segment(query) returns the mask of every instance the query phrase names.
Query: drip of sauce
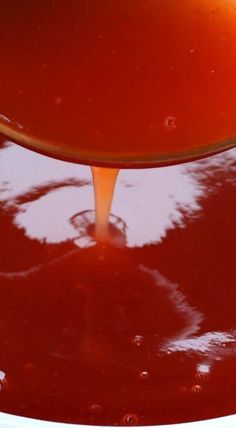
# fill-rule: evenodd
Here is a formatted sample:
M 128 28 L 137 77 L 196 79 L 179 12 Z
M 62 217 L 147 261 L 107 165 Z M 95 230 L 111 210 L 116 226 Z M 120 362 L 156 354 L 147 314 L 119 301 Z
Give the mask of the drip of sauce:
M 109 240 L 109 218 L 112 202 L 115 185 L 119 170 L 117 169 L 106 168 L 96 167 L 91 168 L 92 171 L 94 187 L 95 205 L 95 236 L 98 241 L 105 241 Z

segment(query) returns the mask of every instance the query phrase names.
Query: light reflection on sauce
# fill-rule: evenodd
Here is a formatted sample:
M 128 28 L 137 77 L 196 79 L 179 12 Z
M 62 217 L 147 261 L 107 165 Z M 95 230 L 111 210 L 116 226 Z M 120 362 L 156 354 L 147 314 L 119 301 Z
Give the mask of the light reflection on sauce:
M 88 168 L 48 159 L 9 143 L 0 149 L 0 225 L 1 229 L 0 286 L 0 374 L 7 380 L 1 390 L 0 410 L 33 417 L 68 422 L 106 425 L 123 424 L 156 424 L 180 422 L 209 418 L 235 413 L 236 378 L 235 373 L 236 352 L 235 293 L 234 233 L 235 207 L 235 175 L 236 159 L 235 150 L 202 161 L 158 170 L 136 171 L 122 171 L 112 212 L 125 223 L 127 246 L 120 248 L 108 243 L 87 248 L 75 245 L 78 231 L 70 220 L 75 215 L 92 210 L 92 182 Z

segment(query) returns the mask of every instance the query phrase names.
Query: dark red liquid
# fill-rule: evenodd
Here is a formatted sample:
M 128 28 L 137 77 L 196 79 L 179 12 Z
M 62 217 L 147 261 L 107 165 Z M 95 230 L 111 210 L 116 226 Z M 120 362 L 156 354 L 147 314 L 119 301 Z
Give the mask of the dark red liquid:
M 0 106 L 0 130 L 27 145 L 33 146 L 40 151 L 83 162 L 125 166 L 136 164 L 169 162 L 233 146 L 236 133 L 236 18 L 234 0 L 101 0 L 37 1 L 2 0 L 0 19 L 0 85 L 1 89 Z
M 1 378 L 0 411 L 48 420 L 100 425 L 164 424 L 204 419 L 235 413 L 236 384 L 235 253 L 235 151 L 213 157 L 209 160 L 158 170 L 122 172 L 113 212 L 125 221 L 127 245 L 122 248 L 106 244 L 83 249 L 69 218 L 77 212 L 90 210 L 91 179 L 84 168 L 42 157 L 14 145 L 1 147 L 0 184 L 0 225 L 1 229 L 0 268 L 0 371 Z M 144 190 L 145 182 L 150 188 L 149 194 Z

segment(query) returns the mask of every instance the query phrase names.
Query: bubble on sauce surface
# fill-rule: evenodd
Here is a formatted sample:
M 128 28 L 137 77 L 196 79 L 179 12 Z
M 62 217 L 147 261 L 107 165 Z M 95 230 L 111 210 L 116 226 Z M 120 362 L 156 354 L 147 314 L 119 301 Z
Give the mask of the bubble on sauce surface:
M 144 337 L 141 335 L 135 335 L 132 339 L 132 344 L 138 347 L 139 347 L 143 344 L 144 340 Z
M 139 379 L 142 381 L 147 381 L 150 377 L 150 375 L 148 371 L 141 371 L 139 374 Z
M 122 425 L 127 426 L 135 426 L 139 425 L 139 418 L 137 414 L 126 414 L 122 419 Z
M 201 394 L 203 391 L 202 386 L 198 384 L 194 385 L 193 385 L 191 389 L 191 392 L 194 394 Z
M 177 125 L 177 120 L 175 116 L 169 116 L 164 119 L 164 126 L 166 129 L 171 131 L 172 130 L 176 129 Z

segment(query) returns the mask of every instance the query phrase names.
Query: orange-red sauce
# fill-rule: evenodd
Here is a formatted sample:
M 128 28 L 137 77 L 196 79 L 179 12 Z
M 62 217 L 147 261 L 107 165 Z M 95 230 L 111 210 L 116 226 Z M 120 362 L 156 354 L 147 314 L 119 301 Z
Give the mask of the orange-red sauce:
M 98 241 L 104 241 L 111 239 L 109 231 L 109 218 L 113 197 L 113 195 L 117 177 L 119 170 L 117 169 L 108 168 L 92 167 L 91 170 L 93 176 L 94 192 L 96 219 L 95 236 Z
M 0 129 L 27 145 L 34 145 L 39 150 L 49 152 L 67 159 L 85 162 L 129 166 L 131 161 L 141 163 L 174 161 L 179 152 L 183 158 L 188 151 L 196 155 L 201 151 L 210 151 L 208 147 L 229 139 L 227 146 L 233 145 L 231 138 L 236 135 L 236 13 L 234 0 L 90 0 L 45 0 L 37 1 L 2 0 L 0 18 Z M 31 135 L 35 140 L 27 139 Z
M 49 159 L 10 144 L 0 149 L 0 411 L 48 420 L 99 425 L 132 425 L 163 424 L 197 420 L 235 413 L 236 380 L 235 257 L 235 152 L 222 154 L 205 161 L 158 170 L 122 172 L 113 213 L 120 216 L 125 224 L 127 246 L 120 247 L 107 243 L 83 248 L 70 219 L 72 215 L 92 208 L 92 183 L 86 168 Z M 149 195 L 143 187 L 146 179 L 149 184 Z
M 94 217 L 86 210 L 70 219 L 65 215 L 65 222 L 84 230 L 81 236 L 52 243 L 46 234 L 52 229 L 55 234 L 64 232 L 54 224 L 60 213 L 55 204 L 37 211 L 38 202 L 64 189 L 89 185 L 75 175 L 53 179 L 57 161 L 51 160 L 50 180 L 33 185 L 38 161 L 43 162 L 41 173 L 48 168 L 48 159 L 28 161 L 24 149 L 19 149 L 20 162 L 15 170 L 16 155 L 4 162 L 6 151 L 12 148 L 3 146 L 0 151 L 3 156 L 0 192 L 0 224 L 1 232 L 0 267 L 0 411 L 48 420 L 101 425 L 138 425 L 174 423 L 214 417 L 235 413 L 235 361 L 236 355 L 234 235 L 235 157 L 229 164 L 223 155 L 206 164 L 194 163 L 184 171 L 190 183 L 194 177 L 197 195 L 193 214 L 188 204 L 175 204 L 183 221 L 179 223 L 171 213 L 168 219 L 171 224 L 155 242 L 155 226 L 159 221 L 158 209 L 163 210 L 175 191 L 175 179 L 167 173 L 165 182 L 173 182 L 173 191 L 161 207 L 159 198 L 155 199 L 153 237 L 143 245 L 123 245 L 133 225 L 116 218 L 111 229 L 114 240 L 86 247 L 86 238 L 93 239 L 95 225 L 85 222 Z M 106 0 L 20 2 L 15 0 L 2 0 L 0 17 L 0 131 L 39 151 L 70 160 L 113 166 L 142 166 L 147 162 L 174 162 L 179 154 L 181 158 L 223 148 L 217 144 L 227 140 L 226 147 L 232 145 L 236 129 L 236 91 L 235 78 L 236 14 L 233 0 L 202 1 Z M 28 190 L 11 197 L 4 197 L 13 185 L 17 168 L 22 168 L 22 179 Z M 109 205 L 108 198 L 96 234 L 105 240 Z M 145 194 L 134 199 L 133 222 L 138 221 Z M 144 239 L 149 232 L 150 225 L 143 217 L 137 233 Z M 53 221 L 46 231 L 41 227 L 44 215 Z M 42 237 L 31 233 L 35 218 Z M 22 216 L 32 208 L 25 226 Z M 134 191 L 131 186 L 141 186 L 142 180 L 130 186 L 130 196 Z M 62 207 L 68 208 L 65 196 Z

